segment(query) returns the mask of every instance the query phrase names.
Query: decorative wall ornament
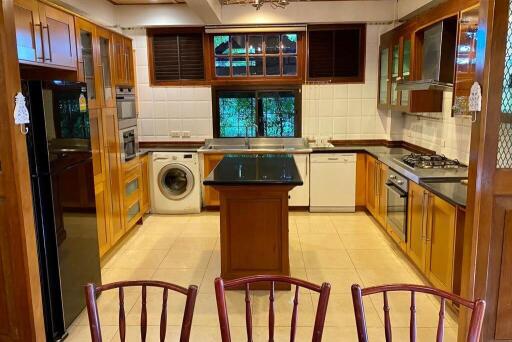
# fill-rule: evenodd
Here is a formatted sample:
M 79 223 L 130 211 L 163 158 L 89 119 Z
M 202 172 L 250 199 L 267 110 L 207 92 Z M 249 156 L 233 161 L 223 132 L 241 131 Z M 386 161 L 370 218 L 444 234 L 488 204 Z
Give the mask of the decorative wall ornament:
M 25 135 L 28 134 L 28 128 L 24 125 L 30 123 L 29 114 L 26 104 L 25 96 L 20 92 L 19 91 L 15 97 L 15 105 L 14 114 L 15 124 L 20 125 L 21 133 Z

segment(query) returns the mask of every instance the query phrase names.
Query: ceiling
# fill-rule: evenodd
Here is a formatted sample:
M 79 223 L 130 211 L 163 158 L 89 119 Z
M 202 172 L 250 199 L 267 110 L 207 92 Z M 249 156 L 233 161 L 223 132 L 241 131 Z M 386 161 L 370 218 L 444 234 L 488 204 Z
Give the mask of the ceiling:
M 178 4 L 185 3 L 185 0 L 108 0 L 112 3 L 116 5 L 131 5 L 150 4 Z

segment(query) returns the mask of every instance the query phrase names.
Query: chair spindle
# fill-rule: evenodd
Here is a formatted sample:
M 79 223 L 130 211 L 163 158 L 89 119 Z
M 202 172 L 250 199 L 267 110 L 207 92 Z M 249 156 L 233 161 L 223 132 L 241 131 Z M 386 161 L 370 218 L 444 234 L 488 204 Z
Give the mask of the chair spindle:
M 290 342 L 294 342 L 295 341 L 296 333 L 297 320 L 298 306 L 299 300 L 298 302 L 299 292 L 299 287 L 300 286 L 296 285 L 295 293 L 293 303 L 294 303 L 293 308 L 291 324 L 291 329 Z
M 124 289 L 123 287 L 119 287 L 119 307 L 120 305 L 119 314 L 119 328 L 120 338 L 121 342 L 125 342 L 126 332 L 125 312 L 124 303 Z
M 383 294 L 384 306 L 383 306 L 385 322 L 385 334 L 386 342 L 392 342 L 392 335 L 390 317 L 390 310 L 387 291 L 384 291 Z
M 168 293 L 168 289 L 164 287 L 163 292 L 163 297 L 162 308 L 160 324 L 160 342 L 164 342 L 166 337 L 167 321 L 167 309 Z
M 273 281 L 272 280 L 271 285 L 269 299 L 269 342 L 274 342 L 274 334 L 275 314 L 274 310 L 275 290 L 275 282 Z
M 246 324 L 247 338 L 248 342 L 252 342 L 253 340 L 252 327 L 252 314 L 251 307 L 250 290 L 250 286 L 248 282 L 245 287 L 245 293 L 246 313 Z
M 411 296 L 410 317 L 410 342 L 415 342 L 416 340 L 416 323 L 417 325 L 416 318 L 416 302 L 415 291 L 411 291 Z
M 146 341 L 147 329 L 147 290 L 146 286 L 142 286 L 142 294 L 141 321 L 140 320 L 141 327 L 141 341 L 145 342 Z
M 438 326 L 436 342 L 442 342 L 444 339 L 444 328 L 445 308 L 445 298 L 441 298 L 441 301 L 439 315 L 439 319 Z

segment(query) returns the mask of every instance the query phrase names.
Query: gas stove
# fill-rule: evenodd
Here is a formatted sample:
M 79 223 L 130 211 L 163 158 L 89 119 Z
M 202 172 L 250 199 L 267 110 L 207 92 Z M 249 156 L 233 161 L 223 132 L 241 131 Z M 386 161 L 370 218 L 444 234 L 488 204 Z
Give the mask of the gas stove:
M 427 155 L 411 153 L 411 154 L 403 156 L 401 159 L 402 162 L 409 166 L 413 168 L 428 169 L 433 169 L 450 168 L 450 169 L 467 167 L 461 163 L 457 160 L 450 159 L 442 155 L 436 155 L 438 154 L 431 155 Z

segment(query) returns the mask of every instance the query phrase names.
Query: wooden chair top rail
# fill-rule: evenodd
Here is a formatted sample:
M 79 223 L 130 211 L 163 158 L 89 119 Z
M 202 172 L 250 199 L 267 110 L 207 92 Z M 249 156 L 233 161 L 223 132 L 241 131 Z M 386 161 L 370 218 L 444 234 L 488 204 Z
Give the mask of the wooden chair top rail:
M 474 302 L 470 301 L 459 296 L 445 291 L 433 288 L 427 286 L 410 284 L 391 284 L 387 285 L 383 285 L 365 288 L 361 290 L 363 296 L 381 293 L 384 292 L 414 292 L 423 293 L 445 298 L 452 301 L 456 302 L 468 308 L 473 309 L 478 301 Z M 353 285 L 352 288 L 359 286 L 360 285 Z
M 197 289 L 197 285 L 192 285 L 187 288 L 177 285 L 168 283 L 161 281 L 146 281 L 138 280 L 136 281 L 124 281 L 118 282 L 102 285 L 97 285 L 99 286 L 94 285 L 95 292 L 100 292 L 118 288 L 123 287 L 133 287 L 146 286 L 153 287 L 164 288 L 187 295 L 190 289 Z
M 287 283 L 305 288 L 309 290 L 314 291 L 320 293 L 323 287 L 327 286 L 331 287 L 328 283 L 324 283 L 320 286 L 300 279 L 284 276 L 276 275 L 256 275 L 236 279 L 223 281 L 224 288 L 229 289 L 239 287 L 243 285 L 248 284 L 262 282 L 280 282 Z

